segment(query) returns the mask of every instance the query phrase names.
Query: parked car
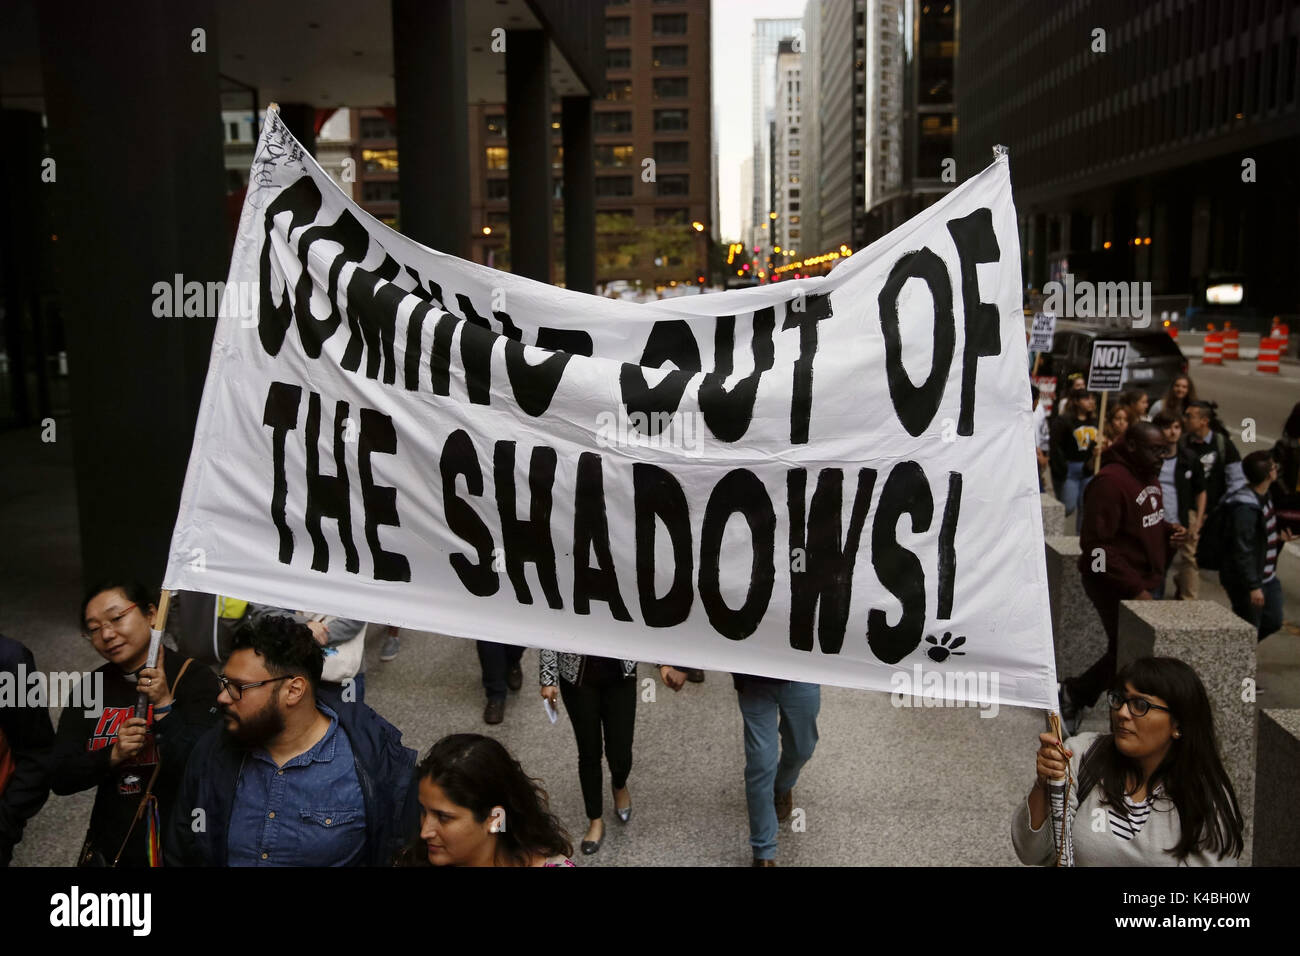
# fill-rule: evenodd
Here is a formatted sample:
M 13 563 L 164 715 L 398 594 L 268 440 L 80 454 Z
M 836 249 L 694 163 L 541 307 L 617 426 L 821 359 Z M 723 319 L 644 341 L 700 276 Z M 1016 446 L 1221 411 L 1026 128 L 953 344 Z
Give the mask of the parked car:
M 1128 345 L 1124 369 L 1123 390 L 1143 390 L 1152 401 L 1162 397 L 1176 376 L 1188 371 L 1188 363 L 1175 340 L 1155 322 L 1151 329 L 1134 329 L 1096 328 L 1058 321 L 1051 352 L 1043 355 L 1038 367 L 1037 378 L 1054 378 L 1062 384 L 1074 372 L 1087 376 L 1093 344 L 1097 338 L 1126 341 Z

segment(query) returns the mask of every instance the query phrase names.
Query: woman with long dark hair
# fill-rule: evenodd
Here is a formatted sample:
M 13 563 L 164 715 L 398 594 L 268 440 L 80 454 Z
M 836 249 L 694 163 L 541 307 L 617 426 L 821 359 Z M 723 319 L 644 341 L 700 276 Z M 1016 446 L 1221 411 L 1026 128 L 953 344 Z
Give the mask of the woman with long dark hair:
M 407 850 L 398 863 L 469 866 L 571 866 L 572 844 L 566 831 L 550 810 L 547 794 L 496 739 L 477 734 L 454 734 L 435 743 L 416 770 L 421 814 L 420 844 Z
M 1090 824 L 1097 809 L 1104 809 L 1108 825 L 1099 832 L 1091 825 L 1076 825 L 1072 831 L 1076 866 L 1235 866 L 1243 848 L 1243 820 L 1232 785 L 1219 757 L 1210 703 L 1202 682 L 1190 666 L 1174 658 L 1157 657 L 1135 660 L 1118 673 L 1109 697 L 1111 734 L 1082 733 L 1064 742 L 1064 753 L 1054 734 L 1040 734 L 1035 786 L 1013 815 L 1012 840 L 1021 862 L 1032 865 L 1049 865 L 1057 857 L 1049 808 L 1051 783 L 1068 776 L 1070 815 Z
M 1179 374 L 1174 378 L 1164 396 L 1151 406 L 1148 413 L 1152 419 L 1163 411 L 1181 419 L 1186 412 L 1189 405 L 1198 400 L 1195 387 L 1190 378 L 1187 374 Z

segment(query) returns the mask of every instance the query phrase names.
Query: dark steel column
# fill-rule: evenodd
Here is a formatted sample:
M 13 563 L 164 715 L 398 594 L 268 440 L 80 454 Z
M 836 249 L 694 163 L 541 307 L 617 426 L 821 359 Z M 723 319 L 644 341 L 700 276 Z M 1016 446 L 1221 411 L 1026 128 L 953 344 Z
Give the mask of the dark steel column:
M 507 137 L 509 150 L 510 252 L 512 273 L 551 283 L 552 248 L 551 129 L 549 43 L 543 31 L 510 31 L 506 35 L 506 93 Z
M 400 228 L 405 235 L 433 248 L 461 258 L 469 258 L 471 230 L 466 21 L 464 0 L 392 0 L 394 76 L 399 164 Z
M 137 577 L 153 588 L 161 582 L 189 455 L 197 409 L 205 377 L 215 317 L 154 317 L 155 283 L 225 280 L 228 266 L 215 9 L 212 0 L 139 0 L 127 16 L 106 16 L 98 3 L 54 0 L 37 4 L 50 155 L 57 161 L 57 183 L 51 188 L 69 352 L 76 477 L 83 575 L 88 579 Z M 206 30 L 206 52 L 192 52 L 192 30 Z
M 592 101 L 590 96 L 567 96 L 562 98 L 562 115 L 565 284 L 567 289 L 593 293 L 596 281 L 594 167 Z
M 42 181 L 42 155 L 43 135 L 39 113 L 22 110 L 4 110 L 0 115 L 0 181 L 9 185 L 0 194 L 0 271 L 3 275 L 4 333 L 9 370 L 14 418 L 19 425 L 27 425 L 33 422 L 32 398 L 28 387 L 28 366 L 34 361 L 38 387 L 38 418 L 48 414 L 48 389 L 42 390 L 45 356 L 39 346 L 29 360 L 26 346 L 30 327 L 33 340 L 39 340 L 38 285 L 41 275 L 40 252 L 49 238 L 39 234 L 43 218 L 39 207 L 54 185 Z
M 308 104 L 296 103 L 280 103 L 279 108 L 279 114 L 281 119 L 293 135 L 302 145 L 305 151 L 315 156 L 316 147 L 315 122 L 316 108 Z

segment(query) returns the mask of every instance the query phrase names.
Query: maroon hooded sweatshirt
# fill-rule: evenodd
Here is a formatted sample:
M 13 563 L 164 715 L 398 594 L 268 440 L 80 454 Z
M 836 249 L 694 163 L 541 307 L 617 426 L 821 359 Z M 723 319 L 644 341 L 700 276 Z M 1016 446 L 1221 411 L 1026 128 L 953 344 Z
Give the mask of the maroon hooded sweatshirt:
M 1080 535 L 1081 555 L 1077 564 L 1082 573 L 1127 599 L 1159 587 L 1171 556 L 1169 541 L 1174 529 L 1165 520 L 1158 474 L 1145 478 L 1141 476 L 1126 447 L 1120 442 L 1107 449 L 1101 456 L 1102 467 L 1086 489 Z M 1099 548 L 1105 552 L 1105 569 L 1094 571 L 1094 551 Z

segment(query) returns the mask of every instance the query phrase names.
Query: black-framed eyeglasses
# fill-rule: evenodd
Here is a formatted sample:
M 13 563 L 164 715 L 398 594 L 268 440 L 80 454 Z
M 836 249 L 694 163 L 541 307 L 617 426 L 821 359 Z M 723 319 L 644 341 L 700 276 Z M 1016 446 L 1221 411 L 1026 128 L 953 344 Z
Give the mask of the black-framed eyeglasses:
M 1107 696 L 1110 709 L 1117 711 L 1127 704 L 1131 713 L 1135 717 L 1145 716 L 1152 708 L 1164 711 L 1172 714 L 1172 710 L 1167 707 L 1153 703 L 1141 697 L 1125 697 L 1117 691 L 1110 691 Z
M 233 700 L 237 701 L 241 699 L 244 690 L 291 678 L 297 675 L 286 675 L 253 682 L 240 682 L 229 678 L 224 675 L 218 675 L 218 679 L 223 689 Z

